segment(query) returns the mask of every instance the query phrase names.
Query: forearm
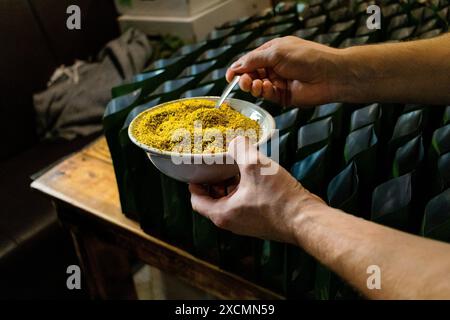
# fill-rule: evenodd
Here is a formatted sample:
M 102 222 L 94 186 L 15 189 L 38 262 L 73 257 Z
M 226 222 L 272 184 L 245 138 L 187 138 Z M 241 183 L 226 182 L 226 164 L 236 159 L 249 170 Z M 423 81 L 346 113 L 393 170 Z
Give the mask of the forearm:
M 303 248 L 322 263 L 338 274 L 368 298 L 389 299 L 405 299 L 450 298 L 450 245 L 411 235 L 395 230 L 346 214 L 341 211 L 319 204 L 301 210 L 293 223 L 297 244 Z M 378 265 L 381 271 L 381 289 L 368 290 L 367 283 L 367 268 L 372 265 Z
M 346 82 L 350 84 L 347 89 L 338 94 L 343 101 L 360 103 L 381 102 L 387 102 L 437 104 L 450 104 L 450 33 L 437 38 L 425 40 L 400 43 L 363 46 L 358 46 L 341 50 L 346 71 L 344 76 L 350 78 Z

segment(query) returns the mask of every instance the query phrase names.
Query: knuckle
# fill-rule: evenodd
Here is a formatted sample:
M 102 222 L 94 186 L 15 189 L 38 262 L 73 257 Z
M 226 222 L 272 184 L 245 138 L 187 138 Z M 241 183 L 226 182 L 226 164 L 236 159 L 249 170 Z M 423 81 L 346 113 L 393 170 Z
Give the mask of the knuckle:
M 248 53 L 244 56 L 241 59 L 241 63 L 244 65 L 251 63 L 254 59 L 255 58 L 255 54 L 254 52 L 250 52 Z
M 229 226 L 230 220 L 229 214 L 225 213 L 222 214 L 218 215 L 217 215 L 212 218 L 213 223 L 218 227 L 224 229 L 225 229 Z
M 283 39 L 289 41 L 293 40 L 297 40 L 298 38 L 294 36 L 290 35 L 283 37 Z
M 280 60 L 282 57 L 282 52 L 280 47 L 279 46 L 275 46 L 271 52 L 271 58 L 275 60 L 276 61 Z

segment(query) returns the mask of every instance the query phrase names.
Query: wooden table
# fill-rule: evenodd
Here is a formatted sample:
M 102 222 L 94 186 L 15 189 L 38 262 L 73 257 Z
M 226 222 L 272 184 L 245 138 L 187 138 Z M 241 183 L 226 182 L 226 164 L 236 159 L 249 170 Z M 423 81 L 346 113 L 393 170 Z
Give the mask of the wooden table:
M 177 276 L 194 286 L 219 298 L 230 299 L 281 299 L 281 296 L 221 269 L 161 240 L 143 232 L 138 223 L 127 218 L 121 213 L 118 192 L 111 159 L 105 138 L 101 138 L 79 152 L 69 156 L 43 174 L 32 183 L 31 187 L 51 197 L 54 201 L 62 224 L 70 230 L 91 297 L 105 299 L 112 298 L 136 299 L 136 296 L 129 259 L 136 258 L 161 270 Z

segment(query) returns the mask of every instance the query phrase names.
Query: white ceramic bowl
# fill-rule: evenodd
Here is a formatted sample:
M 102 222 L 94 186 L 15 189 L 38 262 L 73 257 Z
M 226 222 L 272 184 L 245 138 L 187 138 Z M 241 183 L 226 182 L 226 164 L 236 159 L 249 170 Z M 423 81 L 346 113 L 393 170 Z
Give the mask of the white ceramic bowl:
M 216 101 L 219 97 L 209 96 L 186 98 L 160 104 L 137 115 L 130 124 L 128 131 L 131 141 L 147 152 L 149 158 L 154 165 L 164 174 L 177 180 L 190 183 L 206 184 L 210 184 L 224 181 L 238 174 L 239 170 L 236 164 L 228 164 L 233 162 L 225 152 L 212 154 L 194 154 L 180 153 L 165 151 L 153 148 L 138 141 L 132 134 L 132 129 L 135 121 L 144 113 L 153 111 L 166 105 L 171 103 L 193 99 L 204 99 Z M 229 98 L 226 101 L 231 107 L 247 117 L 257 121 L 260 125 L 262 133 L 257 144 L 258 146 L 266 142 L 272 137 L 275 126 L 275 122 L 273 118 L 267 111 L 252 103 L 242 100 Z M 178 163 L 181 161 L 173 161 L 174 157 L 179 159 L 181 155 L 189 163 Z

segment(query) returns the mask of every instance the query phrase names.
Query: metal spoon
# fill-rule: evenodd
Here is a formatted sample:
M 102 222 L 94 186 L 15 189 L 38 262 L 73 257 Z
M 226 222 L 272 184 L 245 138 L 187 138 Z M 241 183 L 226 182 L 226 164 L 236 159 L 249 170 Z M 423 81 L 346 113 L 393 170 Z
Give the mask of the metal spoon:
M 231 92 L 233 89 L 238 83 L 240 79 L 240 75 L 236 75 L 228 85 L 223 92 L 221 96 L 217 102 L 215 106 L 215 108 L 219 108 Z

